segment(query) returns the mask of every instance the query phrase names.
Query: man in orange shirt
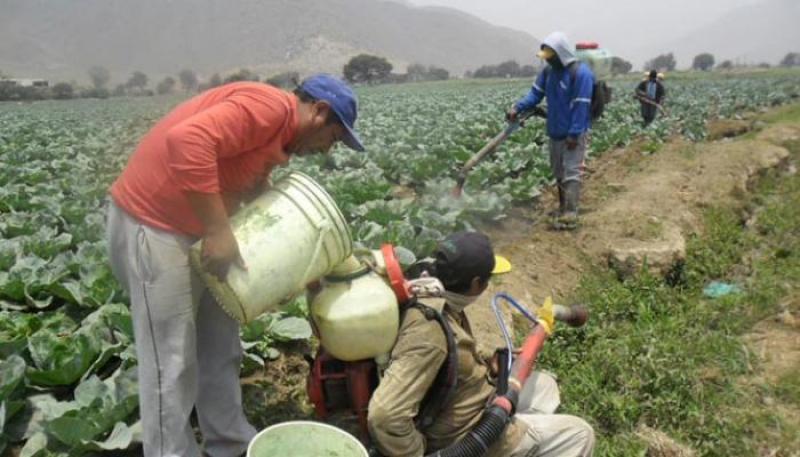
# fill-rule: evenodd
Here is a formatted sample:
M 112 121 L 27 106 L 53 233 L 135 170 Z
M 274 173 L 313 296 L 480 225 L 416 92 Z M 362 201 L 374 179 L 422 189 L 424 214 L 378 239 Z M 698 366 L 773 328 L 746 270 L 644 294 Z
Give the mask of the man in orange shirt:
M 109 252 L 113 271 L 130 296 L 138 360 L 139 390 L 145 456 L 188 457 L 201 456 L 189 419 L 192 409 L 196 408 L 206 456 L 229 457 L 240 455 L 256 432 L 243 415 L 239 373 L 242 355 L 237 322 L 224 313 L 189 267 L 188 248 L 197 240 L 202 238 L 202 255 L 207 267 L 222 278 L 230 267 L 245 268 L 228 219 L 240 205 L 262 191 L 274 166 L 285 164 L 292 156 L 327 152 L 338 140 L 355 150 L 364 151 L 354 128 L 357 115 L 357 97 L 345 83 L 331 75 L 318 75 L 308 78 L 292 93 L 253 82 L 233 83 L 209 90 L 183 103 L 158 122 L 141 141 L 125 169 L 111 187 L 108 223 Z

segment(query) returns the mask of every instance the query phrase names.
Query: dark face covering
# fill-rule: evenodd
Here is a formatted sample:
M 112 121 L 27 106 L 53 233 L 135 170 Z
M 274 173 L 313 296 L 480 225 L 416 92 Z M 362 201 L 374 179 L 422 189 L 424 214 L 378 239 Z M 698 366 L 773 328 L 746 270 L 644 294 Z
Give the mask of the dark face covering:
M 565 67 L 564 66 L 557 54 L 555 54 L 549 59 L 547 59 L 547 63 L 554 69 L 557 70 L 561 70 Z

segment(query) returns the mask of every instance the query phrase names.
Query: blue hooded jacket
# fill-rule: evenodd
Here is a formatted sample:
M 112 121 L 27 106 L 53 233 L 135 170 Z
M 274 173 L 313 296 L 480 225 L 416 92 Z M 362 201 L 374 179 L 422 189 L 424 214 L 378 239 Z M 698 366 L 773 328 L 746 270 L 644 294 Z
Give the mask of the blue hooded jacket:
M 517 112 L 527 111 L 533 109 L 545 98 L 547 99 L 547 132 L 549 137 L 555 140 L 562 140 L 568 137 L 577 137 L 586 132 L 591 126 L 591 100 L 595 78 L 590 68 L 586 65 L 577 61 L 572 47 L 563 33 L 555 32 L 547 37 L 543 42 L 554 50 L 558 55 L 565 68 L 561 70 L 556 70 L 548 65 L 538 76 L 530 92 L 515 104 Z M 570 70 L 569 65 L 577 65 L 577 70 Z M 575 77 L 573 82 L 573 71 Z

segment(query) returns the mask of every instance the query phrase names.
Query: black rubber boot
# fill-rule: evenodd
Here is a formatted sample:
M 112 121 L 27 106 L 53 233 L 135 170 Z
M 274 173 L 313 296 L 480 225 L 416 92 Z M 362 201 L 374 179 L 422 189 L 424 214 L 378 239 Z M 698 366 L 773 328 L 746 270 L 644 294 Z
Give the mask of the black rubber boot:
M 564 206 L 564 210 L 554 225 L 554 228 L 561 230 L 574 230 L 578 228 L 578 217 L 579 205 L 581 182 L 573 180 L 563 183 L 563 190 L 565 203 Z

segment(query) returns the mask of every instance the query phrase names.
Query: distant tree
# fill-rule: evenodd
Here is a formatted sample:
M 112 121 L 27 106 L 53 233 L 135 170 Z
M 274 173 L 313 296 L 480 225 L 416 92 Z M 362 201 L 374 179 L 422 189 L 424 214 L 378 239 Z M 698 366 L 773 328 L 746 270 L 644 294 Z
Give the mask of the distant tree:
M 211 88 L 216 87 L 222 85 L 223 82 L 219 74 L 215 73 L 210 78 L 208 82 L 208 86 Z
M 104 67 L 100 66 L 92 66 L 88 71 L 89 76 L 95 89 L 100 89 L 105 88 L 110 80 L 111 76 L 109 70 Z
M 159 82 L 156 89 L 157 93 L 161 95 L 171 93 L 176 85 L 176 80 L 170 76 L 166 76 L 163 80 Z
M 791 52 L 786 54 L 786 56 L 781 60 L 780 65 L 784 67 L 789 67 L 800 66 L 800 53 L 795 52 Z
M 645 69 L 654 69 L 658 71 L 674 71 L 677 65 L 675 58 L 673 53 L 669 53 L 660 55 L 645 64 Z
M 437 81 L 448 80 L 450 77 L 450 72 L 446 69 L 434 66 L 430 66 L 427 70 L 427 76 L 426 74 L 428 80 Z
M 496 65 L 484 65 L 471 72 L 469 77 L 480 78 L 515 78 L 522 77 L 529 78 L 535 76 L 538 70 L 534 65 L 528 65 L 520 66 L 515 60 L 509 60 Z
M 537 75 L 537 70 L 535 66 L 531 65 L 525 65 L 521 67 L 520 66 L 519 77 L 529 78 L 533 77 Z
M 413 63 L 408 66 L 406 72 L 408 81 L 413 82 L 419 81 L 423 81 L 427 78 L 427 74 L 428 70 L 424 65 L 417 63 Z
M 361 54 L 354 57 L 344 66 L 343 71 L 344 76 L 349 82 L 356 83 L 364 82 L 370 84 L 382 81 L 391 73 L 393 66 L 386 58 L 378 56 L 365 54 Z
M 771 68 L 771 64 L 767 62 L 762 62 L 758 64 L 757 67 L 763 69 L 767 69 Z
M 143 92 L 147 85 L 148 79 L 147 75 L 140 71 L 135 71 L 128 80 L 126 84 L 126 88 L 131 89 L 136 89 Z
M 499 73 L 498 66 L 492 65 L 484 65 L 475 70 L 473 74 L 473 78 L 491 78 L 500 77 Z
M 19 100 L 28 101 L 43 100 L 47 99 L 49 95 L 49 91 L 46 87 L 42 87 L 24 86 L 26 87 L 17 86 L 15 91 L 14 98 Z
M 730 70 L 734 68 L 734 63 L 730 60 L 725 60 L 717 65 L 717 69 L 722 70 Z
M 715 63 L 715 59 L 713 55 L 709 53 L 702 53 L 695 56 L 691 69 L 703 71 L 708 71 L 712 69 Z
M 126 88 L 124 84 L 118 84 L 114 89 L 111 94 L 113 96 L 117 97 L 126 95 Z
M 464 74 L 464 78 L 465 78 L 469 79 L 474 77 L 474 72 L 470 70 L 466 70 Z
M 406 72 L 406 74 L 403 79 L 408 82 L 446 80 L 450 78 L 450 72 L 446 69 L 432 65 L 427 67 L 421 64 L 416 63 L 408 66 Z M 397 80 L 397 77 L 392 79 Z
M 227 83 L 243 81 L 260 81 L 260 78 L 257 74 L 250 70 L 245 68 L 241 68 L 236 72 L 228 76 L 224 79 L 224 83 L 228 84 Z
M 390 73 L 383 78 L 380 82 L 387 84 L 399 84 L 409 82 L 407 74 L 403 73 L 402 74 L 398 73 Z
M 196 74 L 193 70 L 185 69 L 181 70 L 178 76 L 182 87 L 184 91 L 189 92 L 197 89 L 198 83 L 198 79 Z
M 610 67 L 610 71 L 612 75 L 624 75 L 630 73 L 633 68 L 632 63 L 620 57 L 614 56 L 612 59 Z
M 109 91 L 105 88 L 91 88 L 93 89 L 84 90 L 81 94 L 81 98 L 92 98 L 105 99 L 109 97 L 110 95 Z
M 61 82 L 56 84 L 52 87 L 52 94 L 55 99 L 69 99 L 73 98 L 74 92 L 73 86 L 69 83 L 65 82 Z
M 273 76 L 266 79 L 265 82 L 276 87 L 287 88 L 292 88 L 298 86 L 300 82 L 300 76 L 299 72 L 295 71 L 288 71 Z
M 514 60 L 510 60 L 500 63 L 497 67 L 497 76 L 508 78 L 517 77 L 520 71 L 520 67 L 518 63 Z

